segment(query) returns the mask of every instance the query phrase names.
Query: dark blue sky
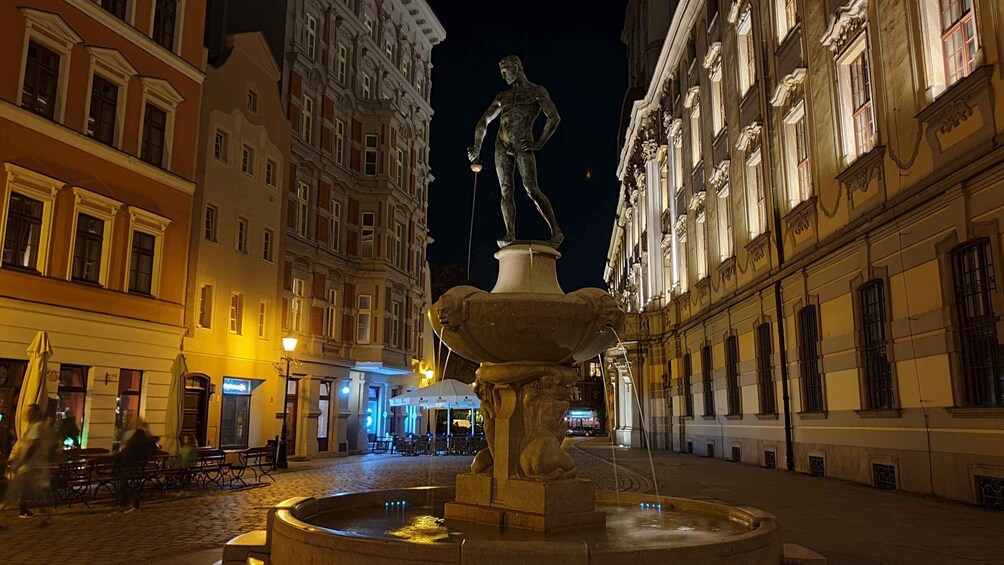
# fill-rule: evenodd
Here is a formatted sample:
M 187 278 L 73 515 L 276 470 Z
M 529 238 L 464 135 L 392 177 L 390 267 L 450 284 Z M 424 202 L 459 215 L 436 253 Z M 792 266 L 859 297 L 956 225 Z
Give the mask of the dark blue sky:
M 602 277 L 618 192 L 616 177 L 618 119 L 627 81 L 625 48 L 620 40 L 625 8 L 624 0 L 428 0 L 447 32 L 446 40 L 433 49 L 432 102 L 435 113 L 431 128 L 431 168 L 436 179 L 430 188 L 429 227 L 435 242 L 428 250 L 433 269 L 447 263 L 466 264 L 473 177 L 464 153 L 472 141 L 475 124 L 496 94 L 506 88 L 496 64 L 504 55 L 517 54 L 522 60 L 529 80 L 547 88 L 561 116 L 561 124 L 549 143 L 537 155 L 539 182 L 551 201 L 566 238 L 560 249 L 559 278 L 566 293 L 585 286 L 605 287 Z M 499 205 L 500 193 L 492 161 L 497 123 L 491 124 L 480 154 L 485 167 L 479 176 L 473 235 L 472 269 L 482 288 L 490 289 L 497 275 L 496 240 L 505 233 Z M 547 228 L 517 180 L 517 237 L 547 239 Z M 538 135 L 545 118 L 541 114 L 537 124 Z

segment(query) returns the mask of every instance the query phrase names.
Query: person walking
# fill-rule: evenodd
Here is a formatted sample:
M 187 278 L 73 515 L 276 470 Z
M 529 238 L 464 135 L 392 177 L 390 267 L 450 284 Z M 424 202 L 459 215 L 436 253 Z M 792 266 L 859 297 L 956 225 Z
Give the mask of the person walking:
M 27 407 L 29 426 L 24 435 L 14 447 L 10 464 L 12 479 L 9 485 L 5 502 L 5 507 L 16 502 L 19 509 L 18 518 L 29 518 L 35 514 L 30 509 L 33 505 L 37 510 L 44 499 L 45 490 L 48 485 L 48 462 L 50 449 L 48 443 L 52 433 L 47 433 L 41 408 L 36 403 Z M 45 527 L 49 521 L 44 518 L 40 526 Z
M 150 435 L 145 423 L 136 417 L 131 431 L 117 455 L 116 470 L 118 477 L 116 493 L 118 508 L 128 513 L 139 509 L 140 503 L 139 490 L 142 484 L 147 464 L 157 452 L 156 440 Z

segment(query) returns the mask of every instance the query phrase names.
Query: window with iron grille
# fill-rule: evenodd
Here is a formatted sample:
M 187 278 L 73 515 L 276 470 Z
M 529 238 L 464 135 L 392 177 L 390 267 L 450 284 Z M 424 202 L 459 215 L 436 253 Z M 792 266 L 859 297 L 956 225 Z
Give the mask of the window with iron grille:
M 715 406 L 712 375 L 712 360 L 711 347 L 706 345 L 702 349 L 702 369 L 703 381 L 704 403 L 704 416 L 715 416 Z
M 825 461 L 823 457 L 819 456 L 809 456 L 809 475 L 816 477 L 825 477 Z
M 688 353 L 683 356 L 683 372 L 683 389 L 686 415 L 689 416 L 694 416 L 694 409 L 692 383 L 692 366 L 691 355 Z
M 154 19 L 152 39 L 157 43 L 169 50 L 174 51 L 177 16 L 177 4 L 178 0 L 155 0 Z
M 872 463 L 873 479 L 873 485 L 878 488 L 882 489 L 895 490 L 897 487 L 896 468 L 891 465 Z
M 770 469 L 777 469 L 776 455 L 776 451 L 764 451 L 764 464 L 765 468 Z
M 863 285 L 860 290 L 860 298 L 863 338 L 868 409 L 887 409 L 895 407 L 891 366 L 888 357 L 886 331 L 886 311 L 884 285 L 881 280 L 874 280 Z
M 732 452 L 732 462 L 741 462 L 742 459 L 741 454 L 741 446 L 732 446 L 731 450 Z
M 803 410 L 807 412 L 822 412 L 824 408 L 824 399 L 822 377 L 819 366 L 819 356 L 818 351 L 819 345 L 818 322 L 817 310 L 815 304 L 802 308 L 799 313 L 800 326 L 800 365 L 804 396 Z
M 977 504 L 991 509 L 1004 511 L 1004 478 L 976 475 L 975 479 L 977 491 Z
M 22 87 L 22 93 L 21 106 L 32 112 L 50 119 L 55 119 L 56 100 L 60 63 L 60 55 L 35 42 L 30 42 L 28 48 Z
M 738 415 L 742 413 L 741 400 L 741 392 L 739 380 L 739 363 L 738 340 L 737 336 L 729 336 L 726 340 L 726 363 L 727 377 L 728 399 L 728 411 L 729 415 Z
M 996 327 L 998 319 L 993 309 L 992 297 L 996 290 L 989 240 L 979 240 L 962 246 L 953 253 L 953 269 L 954 287 L 962 353 L 962 370 L 966 404 L 974 406 L 1004 405 L 1004 363 Z
M 114 144 L 117 116 L 118 94 L 119 90 L 117 85 L 96 74 L 93 77 L 88 123 L 88 135 L 108 145 Z
M 757 375 L 760 392 L 760 414 L 776 414 L 776 393 L 772 376 L 772 346 L 771 327 L 769 323 L 763 323 L 758 326 L 756 331 L 757 363 Z

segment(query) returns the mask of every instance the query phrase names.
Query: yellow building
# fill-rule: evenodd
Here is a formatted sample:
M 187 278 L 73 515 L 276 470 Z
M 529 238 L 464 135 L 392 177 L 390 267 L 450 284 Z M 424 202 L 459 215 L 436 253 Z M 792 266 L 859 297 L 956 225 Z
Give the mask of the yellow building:
M 38 332 L 47 332 L 53 351 L 47 368 L 52 372 L 57 420 L 73 420 L 86 447 L 112 448 L 125 414 L 141 414 L 150 422 L 153 434 L 162 434 L 171 366 L 181 346 L 191 208 L 195 187 L 196 141 L 202 85 L 204 1 L 156 2 L 149 0 L 103 4 L 88 0 L 28 0 L 0 4 L 0 47 L 5 56 L 0 69 L 0 235 L 3 245 L 0 286 L 0 424 L 2 434 L 16 404 L 28 345 Z
M 201 444 L 231 448 L 261 446 L 280 432 L 276 412 L 281 412 L 282 380 L 274 364 L 282 357 L 278 304 L 279 266 L 282 255 L 283 212 L 289 176 L 290 127 L 281 102 L 279 88 L 280 71 L 262 33 L 230 34 L 218 50 L 212 48 L 203 91 L 198 170 L 198 189 L 193 207 L 199 220 L 193 222 L 187 303 L 187 336 L 183 345 L 189 371 L 183 432 L 192 433 Z
M 646 93 L 632 107 L 618 173 L 623 183 L 605 273 L 611 289 L 633 313 L 621 376 L 635 375 L 643 406 L 625 405 L 618 421 L 620 441 L 641 442 L 637 427 L 644 425 L 655 446 L 936 495 L 986 505 L 999 504 L 1004 477 L 1004 363 L 999 326 L 1004 306 L 1000 221 L 1004 216 L 1000 139 L 1004 129 L 1004 106 L 993 94 L 1004 86 L 996 3 L 887 0 L 686 0 L 679 2 Z

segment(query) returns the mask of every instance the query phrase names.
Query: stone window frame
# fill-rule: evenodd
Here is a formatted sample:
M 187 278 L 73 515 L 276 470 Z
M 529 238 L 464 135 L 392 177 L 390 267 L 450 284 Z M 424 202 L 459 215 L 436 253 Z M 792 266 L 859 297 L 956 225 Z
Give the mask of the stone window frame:
M 86 47 L 90 58 L 82 130 L 86 135 L 90 115 L 93 83 L 95 73 L 105 80 L 114 84 L 118 87 L 118 93 L 116 109 L 116 125 L 114 137 L 111 146 L 121 150 L 127 112 L 128 88 L 130 81 L 139 73 L 118 50 L 90 46 Z
M 859 417 L 899 417 L 901 410 L 901 398 L 899 384 L 898 366 L 896 359 L 893 326 L 892 288 L 888 266 L 870 266 L 852 280 L 850 284 L 854 330 L 854 340 L 856 363 L 856 371 L 858 376 L 860 409 L 854 411 Z M 893 404 L 892 408 L 870 408 L 865 356 L 863 348 L 865 342 L 864 335 L 865 328 L 862 317 L 861 290 L 863 286 L 876 281 L 881 281 L 883 288 L 883 297 L 885 301 L 885 330 L 887 337 L 887 347 L 886 354 L 890 367 L 892 383 Z
M 147 105 L 150 104 L 158 108 L 166 113 L 164 148 L 164 154 L 162 158 L 162 163 L 159 168 L 170 171 L 172 162 L 175 121 L 177 108 L 184 100 L 180 93 L 166 80 L 150 77 L 140 77 L 143 93 L 141 98 L 139 126 L 137 135 L 136 156 L 139 157 L 142 151 L 142 147 Z
M 303 35 L 303 39 L 305 46 L 304 55 L 311 61 L 315 61 L 317 56 L 318 20 L 310 11 L 304 13 Z
M 778 44 L 784 43 L 793 30 L 795 30 L 800 22 L 801 11 L 798 6 L 799 0 L 775 0 L 774 12 L 775 16 L 775 30 Z M 787 13 L 793 8 L 793 14 Z
M 73 258 L 75 250 L 77 226 L 80 214 L 85 214 L 103 220 L 101 263 L 99 267 L 98 285 L 107 289 L 109 282 L 112 243 L 115 232 L 114 227 L 116 217 L 123 203 L 78 186 L 73 186 L 74 204 L 70 234 L 66 280 L 73 281 Z
M 151 278 L 151 290 L 149 296 L 156 298 L 160 298 L 165 233 L 172 220 L 149 211 L 133 206 L 127 206 L 129 217 L 129 227 L 125 269 L 123 283 L 124 292 L 130 292 L 129 285 L 132 256 L 131 250 L 134 233 L 139 232 L 153 236 L 155 240 L 153 267 Z
M 754 360 L 757 390 L 757 415 L 759 419 L 767 419 L 776 418 L 778 414 L 778 396 L 776 388 L 778 380 L 776 372 L 780 367 L 777 362 L 779 355 L 774 339 L 776 335 L 774 326 L 776 322 L 769 316 L 764 314 L 756 317 L 752 326 L 754 346 Z M 770 383 L 773 388 L 771 397 L 774 410 L 770 412 L 765 412 L 765 393 L 761 379 L 760 368 L 761 353 L 763 353 L 763 345 L 759 335 L 759 329 L 764 325 L 768 325 L 769 347 L 769 355 L 767 360 L 770 368 L 768 376 Z
M 154 43 L 168 51 L 180 56 L 184 37 L 184 25 L 186 18 L 185 12 L 187 0 L 167 0 L 176 2 L 176 11 L 174 37 L 174 44 L 170 49 L 153 39 L 154 25 L 156 13 L 156 3 L 164 0 L 154 0 L 150 8 L 148 35 Z M 130 0 L 130 4 L 134 4 L 134 1 Z
M 246 293 L 241 289 L 235 287 L 231 288 L 230 299 L 228 303 L 228 335 L 244 336 L 244 321 L 246 305 Z M 237 300 L 237 307 L 235 312 L 235 297 Z
M 822 324 L 821 305 L 818 295 L 811 294 L 797 300 L 791 305 L 790 311 L 793 318 L 793 323 L 795 330 L 795 344 L 792 351 L 796 360 L 796 368 L 798 372 L 799 386 L 799 410 L 797 414 L 804 418 L 826 418 L 828 413 L 828 399 L 826 382 L 827 377 L 824 365 L 825 356 L 822 350 Z M 822 411 L 806 411 L 806 383 L 802 376 L 803 354 L 802 340 L 803 332 L 801 313 L 803 309 L 811 306 L 815 307 L 816 313 L 816 326 L 817 351 L 818 355 L 816 361 L 819 374 L 822 397 Z
M 15 192 L 43 203 L 42 223 L 39 237 L 38 258 L 36 263 L 38 273 L 44 276 L 49 275 L 51 238 L 54 221 L 54 206 L 56 195 L 65 186 L 64 182 L 9 162 L 4 162 L 4 169 L 6 178 L 4 196 L 0 204 L 0 245 L 4 242 L 11 193 Z M 4 267 L 0 262 L 0 268 L 12 268 Z
M 271 305 L 271 301 L 267 299 L 261 299 L 259 302 L 259 307 L 256 319 L 256 334 L 258 339 L 270 341 L 268 324 L 270 320 Z
M 917 23 L 921 38 L 921 51 L 919 52 L 923 93 L 928 102 L 932 102 L 953 86 L 963 81 L 986 61 L 984 39 L 988 35 L 981 29 L 986 17 L 981 13 L 980 2 L 973 1 L 976 50 L 972 67 L 969 73 L 961 76 L 953 83 L 948 84 L 944 52 L 940 2 L 918 3 L 916 9 Z
M 29 44 L 35 42 L 57 53 L 60 57 L 60 66 L 56 91 L 56 104 L 52 121 L 62 124 L 65 117 L 71 55 L 74 46 L 83 43 L 83 39 L 58 15 L 30 8 L 18 8 L 25 19 L 25 30 L 21 54 L 16 96 L 14 103 L 17 107 L 21 108 Z
M 813 197 L 814 187 L 812 171 L 813 161 L 811 147 L 807 142 L 809 178 L 809 186 L 802 188 L 798 169 L 796 131 L 797 124 L 801 119 L 806 122 L 806 131 L 810 130 L 808 122 L 808 113 L 804 98 L 795 103 L 791 109 L 782 119 L 783 131 L 783 142 L 782 146 L 784 158 L 783 168 L 785 173 L 787 198 L 790 210 Z
M 750 241 L 768 231 L 770 222 L 768 215 L 768 191 L 764 181 L 763 160 L 762 148 L 759 146 L 746 152 L 744 163 L 744 184 L 746 200 L 747 227 L 748 237 Z M 756 180 L 756 186 L 763 195 L 764 199 L 760 200 L 758 191 L 754 189 L 751 178 Z M 764 220 L 761 226 L 761 214 Z
M 742 100 L 757 82 L 759 73 L 757 72 L 756 35 L 753 28 L 753 9 L 752 2 L 747 1 L 742 3 L 735 3 L 733 7 L 734 15 L 730 12 L 730 19 L 736 26 L 736 43 L 738 92 Z M 752 58 L 752 75 L 748 64 Z M 755 49 L 750 51 L 750 42 Z
M 703 61 L 703 66 L 707 70 L 710 83 L 710 93 L 711 121 L 713 136 L 717 138 L 726 129 L 727 123 L 725 112 L 723 60 L 721 42 L 714 42 L 709 46 L 708 51 Z

